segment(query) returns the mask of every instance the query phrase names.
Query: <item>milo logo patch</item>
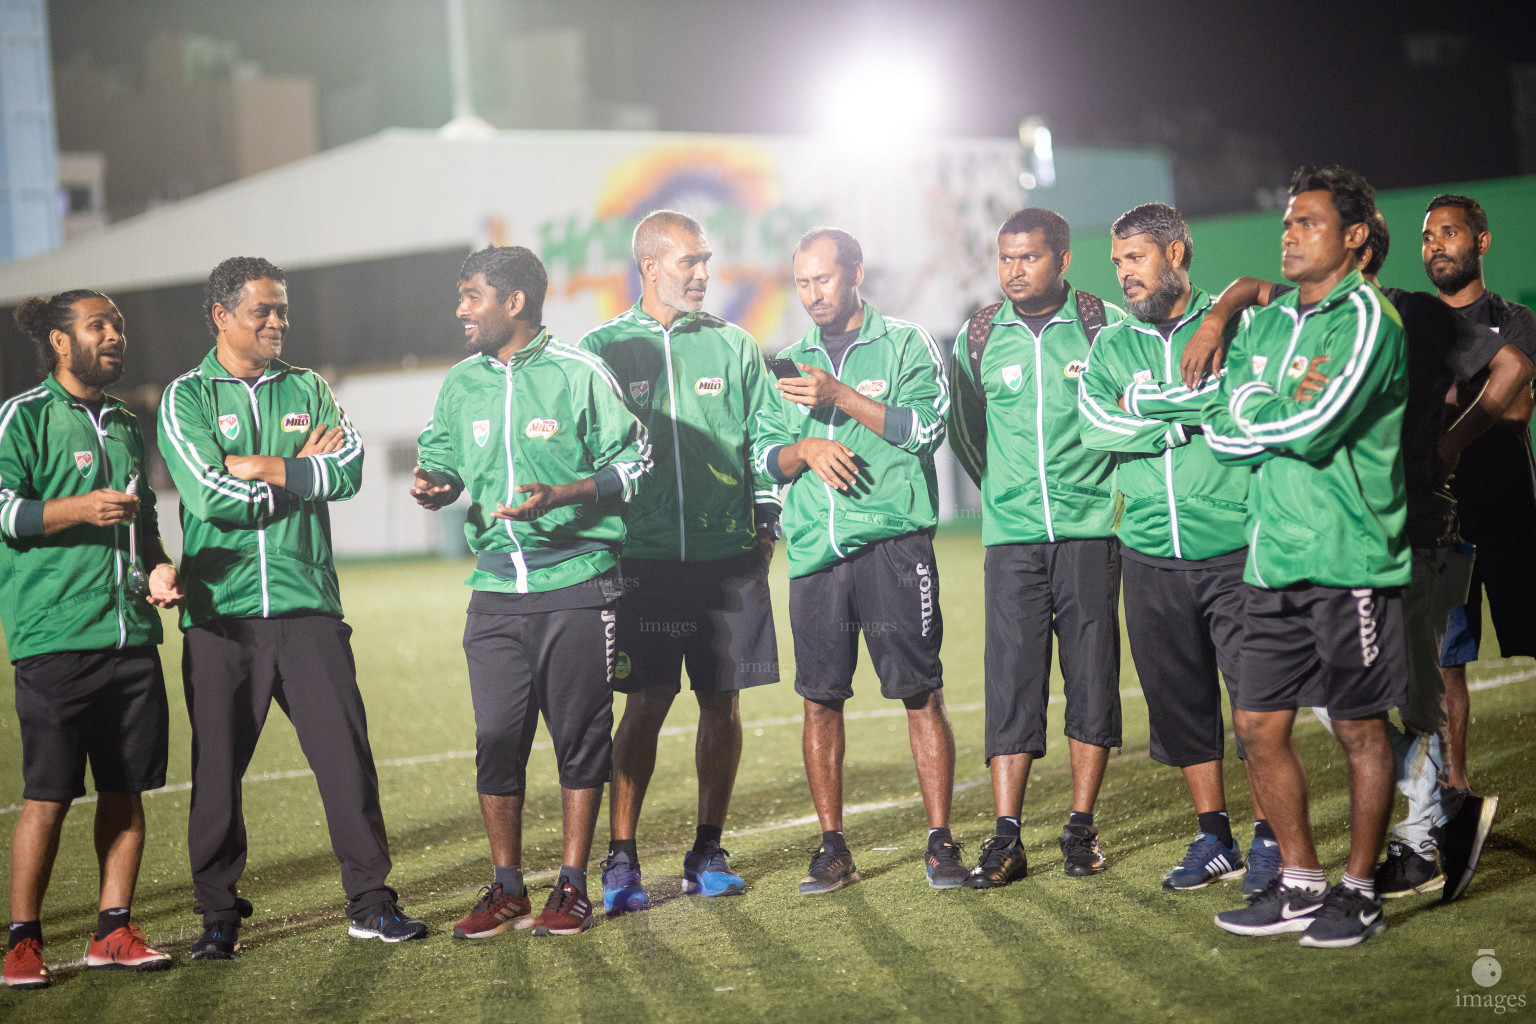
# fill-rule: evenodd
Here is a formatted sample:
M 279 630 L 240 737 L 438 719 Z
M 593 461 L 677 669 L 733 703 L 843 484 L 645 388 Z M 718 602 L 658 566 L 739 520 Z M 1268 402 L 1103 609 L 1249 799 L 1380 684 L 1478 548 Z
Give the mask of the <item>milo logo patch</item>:
M 558 420 L 550 418 L 535 418 L 529 422 L 525 430 L 526 437 L 546 439 L 554 435 L 558 428 Z
M 695 390 L 697 394 L 705 396 L 717 395 L 723 392 L 725 385 L 723 378 L 715 377 L 705 377 L 698 380 L 695 385 Z
M 301 432 L 310 430 L 311 420 L 310 413 L 290 413 L 285 415 L 281 422 L 281 429 L 285 432 Z
M 885 393 L 888 388 L 888 381 L 881 379 L 867 379 L 860 382 L 855 389 L 858 393 L 866 397 L 875 398 Z
M 1064 368 L 1064 376 L 1070 379 L 1074 379 L 1079 378 L 1086 367 L 1086 363 L 1081 360 L 1071 360 Z

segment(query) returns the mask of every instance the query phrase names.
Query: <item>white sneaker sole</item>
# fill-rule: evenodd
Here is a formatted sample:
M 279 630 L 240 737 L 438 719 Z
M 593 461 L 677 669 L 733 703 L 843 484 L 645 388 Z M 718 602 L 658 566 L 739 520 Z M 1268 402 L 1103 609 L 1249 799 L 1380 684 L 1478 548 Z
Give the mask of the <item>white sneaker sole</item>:
M 1369 938 L 1382 933 L 1386 930 L 1387 926 L 1384 920 L 1379 919 L 1359 934 L 1337 939 L 1317 939 L 1304 935 L 1298 940 L 1298 944 L 1304 947 L 1329 949 L 1338 948 L 1346 948 L 1360 944 Z
M 1251 926 L 1223 922 L 1218 916 L 1213 919 L 1217 926 L 1233 934 L 1254 937 L 1269 936 L 1304 931 L 1313 923 L 1314 917 L 1309 915 L 1275 922 L 1265 925 Z
M 1165 875 L 1163 889 L 1170 891 L 1191 891 L 1203 888 L 1217 881 L 1228 881 L 1244 877 L 1246 873 L 1246 866 L 1240 866 L 1222 874 L 1214 876 L 1195 885 L 1187 886 L 1174 886 L 1166 884 L 1169 879 Z
M 1418 886 L 1393 892 L 1388 892 L 1377 890 L 1378 897 L 1382 899 L 1392 899 L 1424 894 L 1442 890 L 1446 881 L 1445 876 L 1441 874 Z
M 425 938 L 425 933 L 391 937 L 376 930 L 363 928 L 354 924 L 349 926 L 348 933 L 351 937 L 361 939 L 378 939 L 385 942 L 397 943 Z
M 529 914 L 503 923 L 492 929 L 473 933 L 464 932 L 456 926 L 451 933 L 452 938 L 460 940 L 475 940 L 489 938 L 515 930 L 523 930 L 532 928 L 535 920 L 535 915 Z

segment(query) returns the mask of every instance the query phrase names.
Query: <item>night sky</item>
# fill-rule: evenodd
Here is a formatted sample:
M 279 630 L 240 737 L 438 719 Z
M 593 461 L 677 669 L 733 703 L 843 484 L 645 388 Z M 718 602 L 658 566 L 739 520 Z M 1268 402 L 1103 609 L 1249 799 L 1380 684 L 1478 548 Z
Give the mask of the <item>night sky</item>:
M 960 135 L 1011 135 L 1023 114 L 1044 115 L 1061 144 L 1158 146 L 1175 155 L 1180 199 L 1192 214 L 1254 207 L 1251 187 L 1223 187 L 1251 176 L 1264 180 L 1302 162 L 1339 162 L 1364 172 L 1380 189 L 1520 174 L 1510 64 L 1536 62 L 1536 4 L 1295 2 L 1289 3 L 1111 3 L 1088 0 L 767 3 L 744 0 L 516 0 L 468 0 L 477 43 L 477 93 L 488 94 L 502 78 L 495 41 L 512 31 L 575 25 L 587 29 L 594 100 L 651 103 L 664 130 L 804 131 L 818 109 L 817 83 L 838 63 L 869 51 L 931 62 L 947 84 L 941 130 Z M 156 31 L 193 32 L 231 40 L 269 73 L 312 75 L 320 85 L 322 138 L 331 145 L 388 126 L 437 127 L 450 113 L 441 0 L 49 0 L 54 59 L 138 66 L 145 44 Z

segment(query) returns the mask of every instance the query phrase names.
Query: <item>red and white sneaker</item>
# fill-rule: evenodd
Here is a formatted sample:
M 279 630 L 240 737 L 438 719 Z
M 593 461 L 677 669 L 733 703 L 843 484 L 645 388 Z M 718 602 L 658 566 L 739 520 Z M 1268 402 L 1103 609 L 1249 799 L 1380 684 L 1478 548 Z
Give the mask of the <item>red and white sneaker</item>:
M 130 923 L 111 932 L 104 938 L 92 940 L 88 948 L 86 959 L 88 969 L 147 971 L 166 970 L 172 965 L 171 956 L 148 945 L 146 938 L 136 925 Z
M 480 890 L 480 898 L 470 913 L 453 927 L 452 936 L 456 939 L 480 939 L 492 937 L 510 930 L 529 929 L 535 924 L 528 895 L 514 896 L 506 893 L 498 881 Z
M 533 927 L 533 935 L 538 937 L 576 935 L 597 924 L 587 895 L 562 878 L 553 891 Z
M 34 989 L 48 987 L 51 983 L 51 975 L 43 959 L 41 942 L 29 938 L 23 940 L 7 951 L 4 961 L 3 980 L 7 986 L 18 989 Z

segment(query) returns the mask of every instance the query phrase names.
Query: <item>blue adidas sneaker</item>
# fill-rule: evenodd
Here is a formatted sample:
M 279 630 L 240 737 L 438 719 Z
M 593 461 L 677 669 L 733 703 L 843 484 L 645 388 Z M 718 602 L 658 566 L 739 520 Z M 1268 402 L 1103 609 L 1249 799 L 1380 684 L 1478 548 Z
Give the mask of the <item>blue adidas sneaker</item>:
M 691 850 L 685 855 L 683 872 L 684 876 L 683 889 L 684 893 L 695 893 L 708 897 L 741 894 L 746 890 L 744 880 L 729 869 L 730 854 L 718 845 L 712 845 L 707 853 L 699 853 Z
M 648 897 L 642 885 L 641 874 L 637 864 L 625 852 L 616 852 L 601 863 L 601 882 L 603 890 L 603 905 L 606 913 L 619 914 L 648 909 L 649 905 Z
M 1248 853 L 1248 869 L 1241 886 L 1243 895 L 1251 900 L 1256 899 L 1265 889 L 1270 881 L 1279 877 L 1282 865 L 1279 845 L 1277 841 L 1255 837 Z
M 1233 879 L 1242 875 L 1244 867 L 1243 859 L 1235 843 L 1225 845 L 1213 834 L 1201 832 L 1194 838 L 1181 862 L 1165 875 L 1162 884 L 1166 890 L 1190 890 L 1204 887 L 1213 881 Z

